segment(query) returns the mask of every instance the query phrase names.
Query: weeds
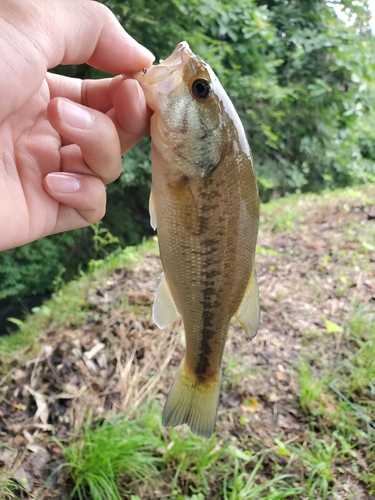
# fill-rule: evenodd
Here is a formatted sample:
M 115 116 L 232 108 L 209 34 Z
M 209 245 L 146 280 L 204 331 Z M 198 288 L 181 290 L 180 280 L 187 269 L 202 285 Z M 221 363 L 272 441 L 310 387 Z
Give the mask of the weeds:
M 26 492 L 26 490 L 8 474 L 0 473 L 0 496 L 1 500 L 15 500 L 20 498 L 19 493 L 22 492 Z
M 157 471 L 157 464 L 161 461 L 156 455 L 156 450 L 161 443 L 153 431 L 154 425 L 151 418 L 128 421 L 118 417 L 114 420 L 106 419 L 93 425 L 91 418 L 85 425 L 82 432 L 67 446 L 60 445 L 67 459 L 63 465 L 67 470 L 67 480 L 71 479 L 74 485 L 70 498 L 76 494 L 80 500 L 88 499 L 97 500 L 121 500 L 126 489 L 120 486 L 122 477 L 130 482 L 149 477 Z
M 300 404 L 304 412 L 311 415 L 316 416 L 326 413 L 327 400 L 333 400 L 332 396 L 326 389 L 326 382 L 323 378 L 319 379 L 314 376 L 305 362 L 301 362 L 300 365 L 299 379 L 300 383 Z M 322 403 L 325 398 L 326 404 Z
M 302 492 L 302 488 L 290 485 L 286 480 L 294 477 L 289 474 L 280 475 L 260 484 L 257 483 L 257 474 L 262 464 L 263 459 L 259 459 L 250 474 L 244 471 L 239 458 L 234 455 L 234 471 L 225 473 L 223 484 L 223 496 L 224 500 L 279 500 L 287 498 L 298 498 L 298 494 Z
M 163 457 L 166 463 L 167 468 L 171 468 L 176 470 L 172 483 L 173 491 L 179 491 L 178 483 L 190 482 L 192 487 L 199 487 L 204 494 L 209 494 L 210 490 L 209 480 L 211 474 L 207 474 L 207 470 L 215 467 L 216 462 L 221 459 L 226 448 L 217 447 L 217 440 L 214 436 L 210 440 L 204 441 L 197 436 L 191 435 L 185 439 L 181 433 L 172 428 L 170 437 L 171 441 L 168 445 L 165 453 Z
M 330 443 L 324 439 L 318 439 L 312 434 L 310 434 L 310 447 L 301 444 L 297 446 L 289 446 L 289 450 L 297 456 L 300 462 L 306 467 L 311 470 L 307 478 L 307 489 L 309 498 L 316 498 L 327 499 L 328 493 L 332 491 L 331 487 L 334 481 L 333 468 L 333 463 L 337 455 L 337 441 L 332 438 Z

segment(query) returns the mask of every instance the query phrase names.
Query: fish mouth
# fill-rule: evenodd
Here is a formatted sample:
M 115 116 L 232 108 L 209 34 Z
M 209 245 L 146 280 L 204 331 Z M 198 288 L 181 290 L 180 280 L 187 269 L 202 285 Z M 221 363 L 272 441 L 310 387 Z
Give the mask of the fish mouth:
M 148 106 L 154 109 L 155 94 L 159 95 L 167 95 L 182 82 L 183 68 L 189 59 L 194 56 L 187 42 L 184 41 L 179 43 L 171 55 L 166 59 L 160 61 L 160 64 L 146 68 L 141 72 L 133 74 L 132 77 L 139 82 L 145 94 Z
M 185 41 L 181 41 L 177 46 L 173 52 L 168 58 L 164 60 L 160 60 L 160 64 L 158 67 L 162 66 L 167 67 L 179 66 L 186 63 L 189 58 L 194 55 L 190 48 L 188 43 Z

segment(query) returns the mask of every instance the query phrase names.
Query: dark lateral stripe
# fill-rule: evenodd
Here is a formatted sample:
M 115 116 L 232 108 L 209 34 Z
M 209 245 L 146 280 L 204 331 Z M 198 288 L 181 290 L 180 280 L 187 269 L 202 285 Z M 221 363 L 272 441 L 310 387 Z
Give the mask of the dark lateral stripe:
M 201 332 L 202 338 L 201 342 L 199 358 L 196 370 L 196 374 L 199 376 L 204 376 L 210 368 L 212 369 L 210 361 L 210 356 L 212 352 L 210 345 L 210 341 L 215 335 L 220 333 L 215 331 L 214 326 L 214 312 L 215 308 L 214 305 L 216 301 L 212 301 L 215 290 L 211 283 L 206 282 L 203 291 L 203 297 L 202 301 L 203 311 L 202 331 Z

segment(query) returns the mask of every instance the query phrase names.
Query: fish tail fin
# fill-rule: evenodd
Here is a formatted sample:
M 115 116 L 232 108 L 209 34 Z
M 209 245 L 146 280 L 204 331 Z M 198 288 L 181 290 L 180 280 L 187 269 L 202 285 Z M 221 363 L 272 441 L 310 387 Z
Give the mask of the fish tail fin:
M 217 379 L 209 382 L 200 382 L 196 376 L 189 373 L 186 369 L 183 360 L 174 379 L 163 410 L 162 417 L 163 426 L 175 426 L 184 424 L 188 425 L 193 433 L 205 438 L 209 438 L 214 431 L 217 410 L 219 399 L 221 380 L 221 369 L 218 375 Z

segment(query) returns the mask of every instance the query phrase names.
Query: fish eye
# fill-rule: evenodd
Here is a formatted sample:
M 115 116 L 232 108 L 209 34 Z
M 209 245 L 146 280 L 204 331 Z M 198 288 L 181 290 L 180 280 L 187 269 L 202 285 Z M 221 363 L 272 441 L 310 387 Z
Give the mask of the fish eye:
M 193 81 L 191 88 L 193 95 L 198 98 L 203 98 L 203 99 L 207 98 L 210 94 L 211 90 L 211 88 L 210 84 L 208 80 L 204 78 L 197 78 L 197 79 Z

